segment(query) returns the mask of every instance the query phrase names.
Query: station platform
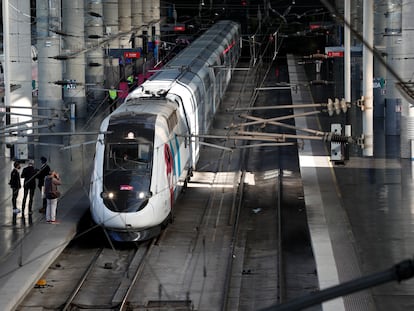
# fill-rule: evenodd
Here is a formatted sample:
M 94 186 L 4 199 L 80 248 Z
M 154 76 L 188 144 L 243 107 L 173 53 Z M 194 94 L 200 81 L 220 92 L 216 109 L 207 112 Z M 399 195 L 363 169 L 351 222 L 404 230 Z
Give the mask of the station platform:
M 0 306 L 1 310 L 14 310 L 30 290 L 34 287 L 36 283 L 60 254 L 68 244 L 76 235 L 78 231 L 78 224 L 90 205 L 82 188 L 74 186 L 61 199 L 58 204 L 58 216 L 59 224 L 50 224 L 45 221 L 44 215 L 35 210 L 33 220 L 31 224 L 23 224 L 21 213 L 17 215 L 17 221 L 16 225 L 4 224 L 1 231 L 3 244 L 6 248 L 2 248 L 2 256 L 0 272 L 1 287 L 0 288 Z M 77 197 L 77 202 L 72 199 Z M 11 211 L 11 207 L 7 207 Z
M 28 212 L 28 197 L 26 204 L 25 214 L 13 214 L 11 198 L 13 192 L 8 184 L 14 161 L 10 157 L 0 156 L 0 175 L 3 176 L 0 185 L 0 199 L 2 203 L 0 214 L 0 310 L 15 310 L 62 251 L 77 234 L 80 221 L 89 208 L 88 191 L 89 169 L 91 156 L 95 145 L 91 143 L 72 150 L 65 150 L 60 147 L 43 145 L 35 146 L 34 167 L 38 169 L 41 165 L 40 156 L 48 158 L 48 164 L 52 170 L 56 170 L 60 175 L 62 183 L 58 188 L 62 195 L 58 202 L 56 218 L 60 224 L 50 224 L 46 222 L 45 214 L 39 212 L 42 202 L 40 190 L 36 187 L 34 198 L 32 216 Z M 17 201 L 17 207 L 21 210 L 23 193 L 23 189 L 20 189 Z M 28 161 L 22 161 L 20 172 L 28 165 Z M 85 140 L 85 138 L 74 137 L 72 143 L 78 141 Z M 8 149 L 2 149 L 3 154 L 7 153 Z
M 412 259 L 414 248 L 414 238 L 412 234 L 414 229 L 412 201 L 414 184 L 413 163 L 410 159 L 399 159 L 399 136 L 386 136 L 384 129 L 384 118 L 376 118 L 374 122 L 374 140 L 376 144 L 373 157 L 354 156 L 339 164 L 331 160 L 326 142 L 315 140 L 304 141 L 304 148 L 298 150 L 300 169 L 312 246 L 316 263 L 320 289 L 325 289 L 351 280 L 355 280 L 387 270 L 404 260 Z M 410 310 L 414 308 L 414 280 L 408 280 L 400 283 L 394 282 L 378 286 L 323 303 L 323 310 L 339 311 L 344 310 Z M 292 93 L 292 105 L 314 103 L 315 99 L 311 92 L 303 66 L 298 65 L 299 59 L 289 54 L 288 59 L 288 67 L 290 83 L 299 86 Z M 297 127 L 329 132 L 328 124 L 323 127 L 318 116 L 296 117 L 295 122 Z M 313 110 L 313 108 L 295 108 L 293 113 L 298 114 Z
M 412 258 L 414 246 L 413 192 L 414 188 L 412 162 L 389 156 L 385 153 L 378 152 L 371 158 L 352 157 L 340 166 L 330 161 L 330 153 L 323 141 L 306 141 L 303 148 L 299 150 L 299 161 L 310 234 L 317 267 L 320 290 L 366 275 L 387 269 L 403 260 Z M 58 204 L 57 218 L 61 224 L 53 225 L 45 223 L 44 214 L 37 212 L 41 205 L 40 192 L 36 188 L 34 212 L 30 221 L 27 215 L 24 222 L 19 213 L 14 224 L 11 203 L 11 192 L 8 183 L 13 163 L 8 157 L 0 157 L 1 166 L 0 173 L 3 178 L 0 184 L 2 207 L 0 211 L 0 310 L 14 310 L 61 252 L 76 235 L 80 219 L 86 214 L 89 205 L 87 197 L 89 171 L 87 167 L 93 153 L 93 144 L 67 152 L 40 148 L 36 151 L 35 166 L 40 166 L 40 155 L 49 158 L 49 165 L 60 173 L 63 183 L 60 189 L 63 195 Z M 386 310 L 400 311 L 414 309 L 414 280 L 400 283 L 390 283 L 323 303 L 323 311 Z M 292 94 L 292 104 L 312 103 L 314 99 L 308 87 L 303 82 L 307 80 L 302 66 L 297 65 L 297 59 L 293 56 L 288 56 L 289 83 L 300 85 Z M 296 127 L 320 129 L 318 117 L 295 118 Z M 383 147 L 394 146 L 398 137 L 386 137 L 383 132 L 377 131 L 375 135 L 379 136 Z M 295 108 L 295 114 L 307 109 Z M 22 190 L 17 201 L 21 202 Z

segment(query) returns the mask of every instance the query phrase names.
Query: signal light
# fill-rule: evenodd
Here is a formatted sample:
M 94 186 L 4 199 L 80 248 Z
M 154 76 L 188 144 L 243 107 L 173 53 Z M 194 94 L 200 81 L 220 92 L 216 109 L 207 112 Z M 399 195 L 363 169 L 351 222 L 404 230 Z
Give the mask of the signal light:
M 247 0 L 242 0 L 241 3 L 242 6 L 247 6 Z

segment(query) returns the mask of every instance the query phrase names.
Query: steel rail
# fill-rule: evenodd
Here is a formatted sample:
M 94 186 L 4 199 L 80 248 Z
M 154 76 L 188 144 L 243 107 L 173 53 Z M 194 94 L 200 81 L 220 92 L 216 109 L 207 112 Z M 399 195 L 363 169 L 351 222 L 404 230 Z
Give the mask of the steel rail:
M 153 238 L 150 242 L 148 242 L 145 248 L 141 247 L 138 249 L 134 258 L 131 263 L 132 265 L 136 265 L 134 274 L 129 284 L 128 285 L 124 295 L 118 307 L 118 311 L 124 311 L 128 310 L 129 297 L 139 277 L 143 271 L 144 265 L 145 267 L 146 258 L 148 258 L 155 244 L 157 239 Z M 146 243 L 143 244 L 142 246 Z
M 90 264 L 89 264 L 88 268 L 83 275 L 78 284 L 73 291 L 67 300 L 62 310 L 63 311 L 65 311 L 70 310 L 68 309 L 72 307 L 72 304 L 75 298 L 84 284 L 87 278 L 90 274 L 94 267 L 99 257 L 102 253 L 103 252 L 103 248 L 99 248 L 101 249 L 98 249 L 95 255 L 92 259 Z

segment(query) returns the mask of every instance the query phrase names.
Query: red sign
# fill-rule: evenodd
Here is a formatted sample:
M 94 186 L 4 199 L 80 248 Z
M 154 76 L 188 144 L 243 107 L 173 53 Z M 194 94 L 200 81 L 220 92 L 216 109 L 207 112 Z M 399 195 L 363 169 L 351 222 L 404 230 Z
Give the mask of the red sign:
M 140 58 L 140 52 L 124 52 L 124 58 Z
M 173 26 L 175 27 L 173 28 L 175 32 L 181 32 L 185 31 L 185 25 L 175 25 L 177 26 Z
M 344 52 L 342 51 L 328 51 L 327 56 L 330 57 L 344 57 Z
M 309 26 L 310 30 L 314 30 L 318 29 L 322 27 L 320 24 L 310 24 Z
M 131 191 L 135 188 L 133 186 L 129 185 L 120 185 L 120 190 L 123 191 Z

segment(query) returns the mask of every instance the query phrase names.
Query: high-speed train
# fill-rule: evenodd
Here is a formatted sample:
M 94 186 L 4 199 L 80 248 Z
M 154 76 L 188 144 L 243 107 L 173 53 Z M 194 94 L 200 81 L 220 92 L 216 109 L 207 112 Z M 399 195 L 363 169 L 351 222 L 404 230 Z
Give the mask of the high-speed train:
M 102 121 L 98 137 L 89 194 L 91 214 L 94 222 L 102 226 L 113 241 L 135 241 L 146 240 L 159 234 L 172 218 L 174 202 L 187 182 L 199 159 L 200 145 L 197 135 L 206 133 L 229 83 L 233 70 L 239 59 L 241 50 L 240 24 L 230 21 L 219 21 L 206 31 L 188 47 L 183 50 L 150 78 L 129 94 L 124 103 Z

